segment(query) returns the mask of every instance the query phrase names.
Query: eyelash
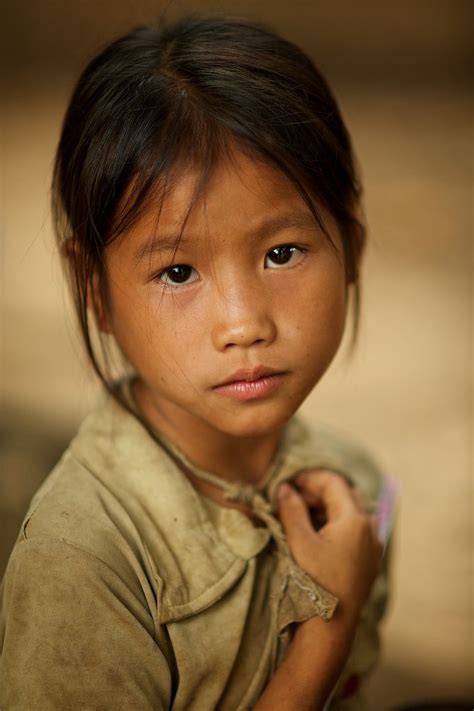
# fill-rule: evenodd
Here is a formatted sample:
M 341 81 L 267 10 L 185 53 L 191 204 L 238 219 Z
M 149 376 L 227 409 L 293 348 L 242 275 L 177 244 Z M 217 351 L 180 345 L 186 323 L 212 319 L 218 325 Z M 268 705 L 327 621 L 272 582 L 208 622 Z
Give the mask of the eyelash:
M 153 277 L 153 281 L 157 282 L 161 288 L 173 290 L 188 286 L 194 282 L 179 284 L 168 283 L 161 281 L 161 277 L 172 269 L 179 266 L 191 266 L 186 264 L 177 263 L 169 266 L 162 270 Z M 274 247 L 267 253 L 266 257 L 272 252 L 278 249 L 285 248 L 291 248 L 299 251 L 303 256 L 308 250 L 295 244 L 281 244 Z M 286 264 L 275 268 L 285 268 Z M 296 252 L 292 252 L 293 255 Z

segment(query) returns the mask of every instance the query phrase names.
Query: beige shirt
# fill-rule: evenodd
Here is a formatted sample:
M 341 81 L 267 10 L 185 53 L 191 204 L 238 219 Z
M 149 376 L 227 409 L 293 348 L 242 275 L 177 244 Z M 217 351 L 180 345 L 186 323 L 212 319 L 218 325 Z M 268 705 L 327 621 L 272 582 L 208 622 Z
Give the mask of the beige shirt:
M 0 709 L 121 710 L 242 711 L 253 707 L 285 653 L 297 623 L 319 614 L 330 623 L 338 599 L 313 580 L 293 561 L 277 516 L 275 496 L 278 483 L 305 469 L 321 467 L 337 471 L 359 486 L 374 503 L 380 494 L 383 478 L 379 467 L 362 446 L 324 425 L 311 425 L 296 414 L 287 425 L 280 447 L 265 478 L 257 485 L 227 483 L 215 475 L 198 468 L 163 436 L 154 434 L 108 395 L 84 421 L 62 458 L 32 498 L 2 582 Z M 380 650 L 378 625 L 387 604 L 390 546 L 386 548 L 384 568 L 376 581 L 360 621 L 349 658 L 329 704 L 330 710 L 365 710 L 362 678 L 375 668 Z M 231 500 L 247 502 L 264 525 L 257 528 L 243 512 L 220 505 L 198 492 L 185 473 L 186 467 L 197 476 L 222 486 Z

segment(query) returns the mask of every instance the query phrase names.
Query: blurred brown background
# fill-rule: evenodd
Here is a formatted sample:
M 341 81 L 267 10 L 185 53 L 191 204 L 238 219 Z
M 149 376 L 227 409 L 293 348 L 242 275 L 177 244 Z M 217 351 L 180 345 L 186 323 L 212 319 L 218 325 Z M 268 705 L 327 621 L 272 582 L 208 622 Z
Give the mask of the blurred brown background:
M 401 491 L 393 564 L 393 598 L 385 620 L 383 661 L 371 682 L 371 697 L 376 711 L 414 700 L 472 697 L 472 490 L 470 480 L 470 320 L 472 117 L 469 83 L 469 42 L 473 3 L 469 0 L 404 0 L 398 3 L 283 0 L 232 3 L 224 0 L 218 3 L 179 2 L 167 11 L 170 18 L 192 9 L 237 12 L 264 21 L 301 46 L 314 58 L 331 83 L 351 131 L 364 179 L 370 242 L 364 269 L 364 302 L 360 346 L 352 363 L 345 363 L 343 347 L 327 374 L 302 408 L 305 414 L 336 425 L 366 442 L 388 471 L 398 479 Z M 3 86 L 2 347 L 2 397 L 0 507 L 0 576 L 32 493 L 62 452 L 81 418 L 93 404 L 98 389 L 87 369 L 75 331 L 51 232 L 48 197 L 51 166 L 63 114 L 74 82 L 87 59 L 103 44 L 136 24 L 154 19 L 165 3 L 142 0 L 82 0 L 66 3 L 53 0 L 25 0 L 5 6 L 2 13 Z

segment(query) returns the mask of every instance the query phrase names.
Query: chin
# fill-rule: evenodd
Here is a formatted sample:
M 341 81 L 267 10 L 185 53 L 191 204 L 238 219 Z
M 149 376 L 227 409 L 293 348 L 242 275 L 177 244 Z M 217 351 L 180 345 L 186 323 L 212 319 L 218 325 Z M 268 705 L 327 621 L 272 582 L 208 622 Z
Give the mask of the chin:
M 284 427 L 296 410 L 286 407 L 278 407 L 270 405 L 267 409 L 263 407 L 241 412 L 240 414 L 230 413 L 228 417 L 222 417 L 217 426 L 219 430 L 236 437 L 255 437 L 267 435 Z

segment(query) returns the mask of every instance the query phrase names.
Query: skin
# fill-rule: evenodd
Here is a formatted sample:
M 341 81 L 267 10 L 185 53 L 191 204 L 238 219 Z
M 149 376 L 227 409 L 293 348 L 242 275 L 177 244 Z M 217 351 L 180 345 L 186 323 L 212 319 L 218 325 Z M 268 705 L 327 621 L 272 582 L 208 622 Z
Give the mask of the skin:
M 194 207 L 184 233 L 191 239 L 175 252 L 153 252 L 137 264 L 135 253 L 152 236 L 176 233 L 190 202 L 196 175 L 187 170 L 165 199 L 158 220 L 157 207 L 151 204 L 130 231 L 106 249 L 105 262 L 108 279 L 109 309 L 102 312 L 102 327 L 112 335 L 139 375 L 133 396 L 145 419 L 177 445 L 194 463 L 227 479 L 257 483 L 266 474 L 287 423 L 326 372 L 342 341 L 347 311 L 347 288 L 342 243 L 335 220 L 323 209 L 321 214 L 336 246 L 335 250 L 314 220 L 255 239 L 256 228 L 269 218 L 292 209 L 309 210 L 287 179 L 273 168 L 237 153 L 233 161 L 217 166 L 203 202 Z M 317 616 L 299 625 L 286 656 L 257 705 L 261 710 L 279 707 L 322 708 L 348 656 L 359 612 L 358 603 L 372 582 L 374 557 L 368 529 L 355 514 L 358 505 L 348 486 L 337 474 L 311 472 L 309 478 L 296 480 L 302 491 L 279 501 L 279 512 L 292 554 L 303 569 L 344 601 L 330 626 Z M 279 389 L 266 397 L 245 401 L 230 400 L 212 388 L 241 368 L 251 368 L 261 364 L 287 373 Z M 220 504 L 239 509 L 258 526 L 258 521 L 243 504 L 224 501 L 221 487 L 212 487 L 188 473 L 196 488 Z M 162 271 L 173 264 L 192 264 L 184 285 L 168 288 L 161 281 L 172 278 Z M 326 535 L 315 532 L 307 509 L 322 503 L 327 514 Z M 273 249 L 282 245 L 297 245 L 283 265 L 271 259 Z
M 197 174 L 189 168 L 163 200 L 160 213 L 156 204 L 150 204 L 133 227 L 105 249 L 109 297 L 108 309 L 101 314 L 101 329 L 112 334 L 139 376 L 133 391 L 136 403 L 149 424 L 173 441 L 195 464 L 226 479 L 257 483 L 266 473 L 281 438 L 284 427 L 327 370 L 342 340 L 347 312 L 347 293 L 341 237 L 334 219 L 321 207 L 320 212 L 337 248 L 336 252 L 314 220 L 305 226 L 294 226 L 258 239 L 253 234 L 263 221 L 293 208 L 312 215 L 285 175 L 236 151 L 233 161 L 216 166 L 204 199 L 194 207 L 183 234 L 191 241 L 174 250 L 149 254 L 137 263 L 136 253 L 152 236 L 177 235 L 190 202 Z M 253 400 L 235 402 L 212 389 L 240 368 L 252 368 L 262 364 L 288 373 L 279 388 L 271 395 Z M 169 287 L 176 272 L 159 273 L 174 264 L 190 264 L 185 283 Z M 274 247 L 291 244 L 305 249 L 286 250 L 286 263 L 277 262 Z M 224 504 L 221 493 L 196 479 L 195 484 L 210 496 Z

